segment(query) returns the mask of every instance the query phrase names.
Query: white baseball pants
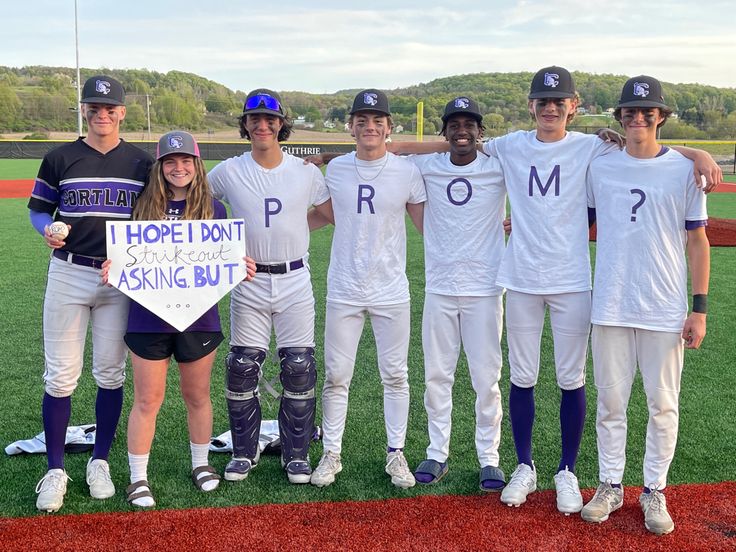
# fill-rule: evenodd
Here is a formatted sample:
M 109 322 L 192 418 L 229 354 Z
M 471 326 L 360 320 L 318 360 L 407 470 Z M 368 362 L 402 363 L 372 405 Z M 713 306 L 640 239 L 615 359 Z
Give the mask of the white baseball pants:
M 272 331 L 275 331 L 277 348 L 292 347 L 314 347 L 314 334 L 315 302 L 312 290 L 310 271 L 307 267 L 281 275 L 273 275 L 266 273 L 257 273 L 252 281 L 239 283 L 231 293 L 231 332 L 230 345 L 269 349 Z
M 539 370 L 541 338 L 545 316 L 545 306 L 549 307 L 551 325 L 553 336 L 557 383 L 562 390 L 577 389 L 585 384 L 585 369 L 590 328 L 591 302 L 591 291 L 545 295 L 536 295 L 508 290 L 506 296 L 506 324 L 511 382 L 518 387 L 527 388 L 536 386 Z
M 377 348 L 378 368 L 383 388 L 385 426 L 388 447 L 403 448 L 407 430 L 409 403 L 409 390 L 407 361 L 410 332 L 410 302 L 395 305 L 379 306 L 355 306 L 327 301 L 325 328 L 325 379 L 322 396 L 323 450 L 340 454 L 347 416 L 349 388 L 354 373 L 357 350 L 367 314 L 370 318 Z
M 450 296 L 427 293 L 425 297 L 422 326 L 422 337 L 425 365 L 425 385 L 424 403 L 428 418 L 428 427 L 430 443 L 427 449 L 427 458 L 445 463 L 449 455 L 452 407 L 452 390 L 461 344 L 466 354 L 472 386 L 476 394 L 475 409 L 476 424 L 475 443 L 478 459 L 481 466 L 498 466 L 502 407 L 499 383 L 502 364 L 501 342 L 503 309 L 502 296 Z
M 592 336 L 592 348 L 595 384 L 598 392 L 596 425 L 600 480 L 619 484 L 623 479 L 626 456 L 627 422 L 627 409 L 637 365 L 642 376 L 649 414 L 643 470 L 645 486 L 661 489 L 666 488 L 668 470 L 674 455 L 677 440 L 679 417 L 679 390 L 684 358 L 684 343 L 679 333 L 653 331 L 634 328 L 593 325 Z
M 52 257 L 49 265 L 48 278 L 44 301 L 43 324 L 45 363 L 44 379 L 46 392 L 53 397 L 64 397 L 72 395 L 77 386 L 82 370 L 88 325 L 91 320 L 93 353 L 92 374 L 99 388 L 116 389 L 124 384 L 127 349 L 123 339 L 128 323 L 129 298 L 116 289 L 102 284 L 99 269 L 75 265 Z

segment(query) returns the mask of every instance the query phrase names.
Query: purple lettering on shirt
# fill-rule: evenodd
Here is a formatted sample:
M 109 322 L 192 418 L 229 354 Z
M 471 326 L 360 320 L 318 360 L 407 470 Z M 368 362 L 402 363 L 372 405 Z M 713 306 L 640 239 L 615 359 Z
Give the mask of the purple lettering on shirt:
M 375 214 L 374 207 L 372 201 L 375 195 L 375 189 L 371 186 L 367 184 L 360 184 L 358 187 L 358 194 L 357 213 L 360 214 L 362 213 L 362 204 L 363 202 L 367 203 L 369 209 L 371 214 Z
M 282 204 L 280 200 L 276 198 L 264 198 L 265 218 L 265 227 L 270 228 L 270 220 L 271 216 L 275 215 L 281 212 L 282 208 Z
M 545 185 L 542 185 L 536 166 L 531 166 L 529 177 L 529 196 L 533 197 L 534 186 L 535 182 L 543 198 L 547 193 L 554 181 L 554 196 L 560 196 L 560 165 L 555 165 Z
M 463 178 L 454 178 L 448 185 L 446 190 L 448 199 L 452 204 L 457 206 L 461 206 L 465 204 L 469 201 L 472 196 L 472 187 L 470 183 L 467 179 Z M 455 184 L 464 184 L 466 190 L 466 194 L 464 198 L 460 200 L 455 200 L 452 194 L 452 189 Z

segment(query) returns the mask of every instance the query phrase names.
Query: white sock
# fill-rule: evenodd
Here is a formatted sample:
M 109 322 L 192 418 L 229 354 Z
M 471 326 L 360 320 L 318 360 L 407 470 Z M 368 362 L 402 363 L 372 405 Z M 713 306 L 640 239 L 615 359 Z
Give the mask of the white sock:
M 143 480 L 147 480 L 147 468 L 150 454 L 136 455 L 128 452 L 128 457 L 130 472 L 130 477 L 131 483 Z M 135 506 L 144 507 L 151 507 L 155 505 L 155 501 L 150 497 L 140 497 L 132 501 Z M 139 487 L 139 490 L 145 490 L 146 488 L 150 491 L 149 487 Z
M 148 479 L 147 472 L 147 468 L 149 460 L 149 454 L 136 455 L 128 452 L 128 457 L 130 472 L 130 479 L 131 483 Z
M 192 468 L 193 470 L 199 467 L 208 465 L 209 442 L 204 444 L 197 444 L 190 441 L 190 447 L 192 462 Z M 202 491 L 211 491 L 218 487 L 219 483 L 219 480 L 211 480 L 202 483 Z M 204 477 L 207 473 L 203 473 L 198 477 Z
M 209 442 L 205 444 L 197 444 L 190 441 L 190 446 L 192 465 L 192 469 L 195 469 L 199 467 L 208 465 Z

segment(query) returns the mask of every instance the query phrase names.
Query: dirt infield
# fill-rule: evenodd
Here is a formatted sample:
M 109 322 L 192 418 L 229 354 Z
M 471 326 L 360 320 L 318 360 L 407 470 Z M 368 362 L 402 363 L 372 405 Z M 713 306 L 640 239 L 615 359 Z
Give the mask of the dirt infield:
M 185 550 L 298 550 L 302 552 L 314 550 L 435 550 L 452 551 L 485 550 L 605 550 L 657 551 L 736 550 L 736 502 L 726 497 L 736 496 L 736 481 L 717 484 L 672 486 L 667 489 L 668 506 L 677 527 L 672 534 L 658 537 L 646 531 L 638 502 L 639 488 L 626 488 L 624 506 L 603 524 L 589 524 L 576 515 L 565 517 L 556 511 L 554 491 L 535 492 L 521 508 L 510 508 L 500 503 L 497 494 L 481 496 L 429 496 L 378 501 L 286 504 L 243 507 L 78 515 L 50 515 L 0 520 L 0 544 L 3 550 Z M 582 492 L 586 501 L 592 497 L 593 489 Z
M 736 246 L 736 220 L 730 219 L 710 218 L 707 233 L 711 246 Z M 29 197 L 33 184 L 33 180 L 0 180 L 0 199 L 5 198 L 12 198 Z M 736 193 L 736 184 L 724 183 L 719 186 L 717 193 Z M 596 231 L 594 226 L 590 233 L 590 239 L 595 242 L 596 236 Z
M 24 179 L 20 180 L 0 180 L 0 199 L 11 198 L 29 197 L 33 186 L 34 181 L 29 179 Z

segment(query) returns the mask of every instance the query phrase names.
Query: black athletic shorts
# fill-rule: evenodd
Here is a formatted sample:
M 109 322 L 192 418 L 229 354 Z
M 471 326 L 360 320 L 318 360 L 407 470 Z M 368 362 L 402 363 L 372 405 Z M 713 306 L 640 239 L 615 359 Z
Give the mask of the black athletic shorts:
M 177 362 L 191 362 L 201 359 L 216 349 L 224 339 L 222 332 L 198 332 L 171 333 L 136 333 L 130 332 L 125 335 L 125 342 L 131 351 L 139 357 L 149 360 L 163 360 L 173 356 Z

